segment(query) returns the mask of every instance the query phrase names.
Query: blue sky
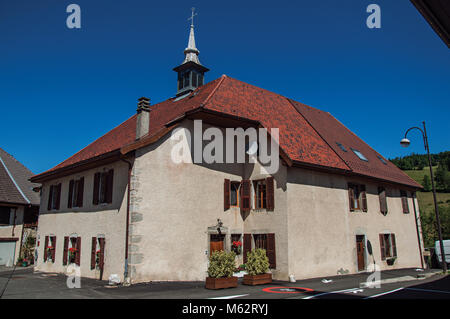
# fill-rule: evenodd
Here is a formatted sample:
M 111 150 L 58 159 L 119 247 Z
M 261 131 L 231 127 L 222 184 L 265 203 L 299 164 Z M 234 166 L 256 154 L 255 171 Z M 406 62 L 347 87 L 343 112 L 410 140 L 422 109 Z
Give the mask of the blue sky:
M 188 38 L 190 7 L 197 7 L 196 36 L 201 62 L 211 70 L 207 75 L 208 82 L 224 74 L 278 93 L 331 113 L 384 156 L 393 157 L 424 151 L 420 135 L 411 135 L 412 145 L 408 150 L 400 148 L 399 141 L 408 127 L 427 122 L 432 152 L 449 151 L 450 51 L 409 1 L 350 0 L 344 1 L 275 1 L 183 1 L 27 0 L 2 0 L 0 4 L 0 103 L 1 111 L 0 146 L 13 155 L 36 174 L 51 168 L 125 120 L 135 112 L 137 98 L 148 95 L 154 104 L 173 96 L 176 89 L 176 75 L 171 69 L 182 62 Z M 81 30 L 66 28 L 66 8 L 71 2 L 81 6 Z M 368 29 L 366 25 L 366 8 L 371 2 L 381 6 L 381 29 Z

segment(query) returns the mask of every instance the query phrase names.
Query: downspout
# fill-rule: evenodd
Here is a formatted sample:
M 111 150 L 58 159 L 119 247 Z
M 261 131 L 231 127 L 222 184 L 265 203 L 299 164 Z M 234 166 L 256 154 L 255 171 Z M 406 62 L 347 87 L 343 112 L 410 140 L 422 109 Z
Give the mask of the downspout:
M 424 263 L 422 250 L 422 246 L 420 236 L 420 231 L 419 227 L 418 220 L 417 212 L 415 203 L 416 199 L 416 193 L 414 193 L 413 198 L 413 204 L 415 219 L 417 236 L 419 248 L 420 257 L 421 261 L 421 267 L 424 268 Z
M 128 175 L 127 196 L 127 206 L 126 215 L 125 246 L 125 253 L 124 274 L 124 285 L 129 285 L 131 280 L 130 280 L 129 276 L 128 265 L 128 256 L 129 234 L 129 226 L 130 204 L 130 197 L 131 191 L 130 189 L 131 185 L 132 163 L 122 158 L 121 160 L 126 163 L 128 164 Z

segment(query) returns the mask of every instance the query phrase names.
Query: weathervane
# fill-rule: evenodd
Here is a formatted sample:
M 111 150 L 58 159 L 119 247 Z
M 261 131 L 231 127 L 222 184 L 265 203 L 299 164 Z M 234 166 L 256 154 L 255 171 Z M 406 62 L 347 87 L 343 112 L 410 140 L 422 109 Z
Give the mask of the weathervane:
M 196 13 L 195 12 L 195 8 L 193 7 L 190 9 L 192 10 L 192 14 L 190 18 L 187 19 L 190 20 L 191 20 L 191 25 L 193 28 L 194 24 L 194 17 L 198 14 Z

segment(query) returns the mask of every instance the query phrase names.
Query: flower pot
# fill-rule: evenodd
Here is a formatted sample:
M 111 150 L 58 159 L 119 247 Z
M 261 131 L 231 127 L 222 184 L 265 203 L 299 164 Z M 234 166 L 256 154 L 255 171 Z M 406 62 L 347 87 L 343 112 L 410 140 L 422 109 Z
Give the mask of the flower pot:
M 224 278 L 217 278 L 207 277 L 206 280 L 205 288 L 208 289 L 213 289 L 213 290 L 217 289 L 232 288 L 237 287 L 238 283 L 238 278 L 233 276 L 234 277 Z
M 396 260 L 395 258 L 389 258 L 391 259 L 386 259 L 387 265 L 391 266 L 394 265 L 394 264 Z
M 270 273 L 265 273 L 267 274 L 253 275 L 244 275 L 243 284 L 248 285 L 256 285 L 267 284 L 272 282 L 272 274 Z

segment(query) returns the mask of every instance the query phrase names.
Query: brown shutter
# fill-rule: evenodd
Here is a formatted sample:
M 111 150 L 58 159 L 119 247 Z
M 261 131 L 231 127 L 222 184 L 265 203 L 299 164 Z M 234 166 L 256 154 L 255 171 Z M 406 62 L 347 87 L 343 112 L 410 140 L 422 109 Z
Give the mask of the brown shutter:
M 106 190 L 106 203 L 112 203 L 113 187 L 113 182 L 114 170 L 112 169 L 108 171 L 107 176 L 106 185 L 107 183 Z
M 385 248 L 384 236 L 383 234 L 379 234 L 379 238 L 381 251 L 381 259 L 384 260 L 386 259 Z
M 363 212 L 367 212 L 368 211 L 367 200 L 366 188 L 365 185 L 361 185 L 361 203 Z
M 64 242 L 63 259 L 63 265 L 67 265 L 68 249 L 69 241 L 69 237 L 65 236 L 67 237 L 64 237 Z
M 105 243 L 105 238 L 101 238 L 99 239 L 100 249 L 99 268 L 102 270 L 104 269 L 104 261 Z
M 77 251 L 76 252 L 75 262 L 79 267 L 80 265 L 81 249 L 81 237 L 77 237 L 76 243 L 76 247 Z
M 84 186 L 84 177 L 83 177 L 78 181 L 78 185 L 77 202 L 77 207 L 82 207 L 83 205 Z
M 244 234 L 243 257 L 244 265 L 247 261 L 247 253 L 251 251 L 252 245 L 252 239 L 251 234 Z
M 396 241 L 395 234 L 391 234 L 392 249 L 393 251 L 393 257 L 397 257 Z
M 269 260 L 269 267 L 272 269 L 276 269 L 276 258 L 275 239 L 275 234 L 272 233 L 267 235 L 267 248 L 266 253 Z
M 56 245 L 56 236 L 51 237 L 53 238 L 52 243 L 52 247 L 53 247 L 51 251 L 52 258 L 52 262 L 55 263 Z
M 44 251 L 43 258 L 44 256 L 44 262 L 47 261 L 48 255 L 47 248 L 48 246 L 49 236 L 45 236 Z
M 52 209 L 52 205 L 53 187 L 54 187 L 52 184 L 49 188 L 48 204 L 48 209 L 49 211 Z
M 267 201 L 266 206 L 268 211 L 274 211 L 274 179 L 273 177 L 269 177 L 267 178 L 266 179 L 266 195 Z
M 70 180 L 69 185 L 68 202 L 67 208 L 68 206 L 68 208 L 72 208 L 73 195 L 74 181 L 75 180 Z
M 242 180 L 241 183 L 241 212 L 249 212 L 251 208 L 251 190 L 250 186 L 251 184 L 250 180 Z
M 230 181 L 229 179 L 225 179 L 224 182 L 224 209 L 225 211 L 229 209 L 230 207 L 230 188 L 231 186 Z
M 96 253 L 97 243 L 97 239 L 96 237 L 92 237 L 91 255 L 91 270 L 94 269 L 95 269 L 96 263 Z
M 56 210 L 59 210 L 60 208 L 61 191 L 61 184 L 60 182 L 57 186 L 57 190 L 56 205 Z
M 409 209 L 408 200 L 407 192 L 402 191 L 401 194 L 402 201 L 403 213 L 407 214 L 409 213 Z
M 382 187 L 380 187 L 378 188 L 380 207 L 380 212 L 385 215 L 388 213 L 387 207 L 386 190 Z
M 353 212 L 355 208 L 354 207 L 354 193 L 353 186 L 352 184 L 348 184 L 349 203 L 349 207 L 351 212 Z
M 93 203 L 94 205 L 98 205 L 99 203 L 99 189 L 100 177 L 100 173 L 95 173 L 94 178 L 93 196 Z

